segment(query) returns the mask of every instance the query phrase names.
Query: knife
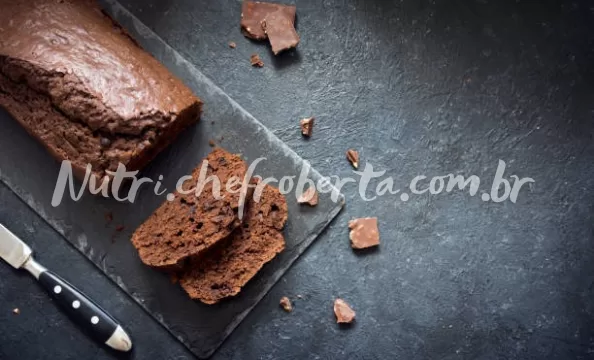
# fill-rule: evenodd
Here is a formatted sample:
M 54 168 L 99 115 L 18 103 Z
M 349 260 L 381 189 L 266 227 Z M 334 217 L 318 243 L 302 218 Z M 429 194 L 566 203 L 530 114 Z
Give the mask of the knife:
M 84 329 L 96 340 L 107 345 L 113 349 L 126 352 L 132 348 L 132 343 L 128 335 L 115 319 L 89 298 L 73 286 L 54 273 L 48 270 L 33 259 L 31 248 L 0 223 L 0 257 L 16 269 L 24 269 L 30 272 L 45 289 L 75 322 Z

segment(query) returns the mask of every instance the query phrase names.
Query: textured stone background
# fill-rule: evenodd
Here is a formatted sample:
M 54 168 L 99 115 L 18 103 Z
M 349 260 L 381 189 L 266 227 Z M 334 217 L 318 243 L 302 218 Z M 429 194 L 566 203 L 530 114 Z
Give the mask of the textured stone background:
M 347 206 L 341 215 L 253 311 L 213 358 L 360 359 L 591 358 L 594 352 L 594 228 L 593 223 L 594 97 L 594 8 L 586 1 L 452 1 L 298 0 L 298 31 L 303 40 L 297 51 L 274 58 L 266 45 L 245 40 L 238 30 L 240 1 L 156 1 L 127 0 L 122 3 L 322 173 L 344 177 L 353 174 L 343 155 L 347 147 L 359 148 L 362 161 L 388 173 L 403 190 L 415 175 L 478 174 L 484 181 L 477 197 L 461 191 L 433 196 L 414 195 L 405 203 L 396 196 L 384 196 L 368 203 L 359 198 L 356 187 L 346 185 Z M 46 264 L 67 275 L 129 326 L 137 345 L 133 358 L 191 358 L 189 353 L 5 188 L 0 186 L 0 219 L 38 248 Z M 0 358 L 109 358 L 113 353 L 97 347 L 68 322 L 29 277 L 0 264 Z M 522 191 L 516 204 L 483 202 L 479 195 L 487 190 L 500 158 L 507 163 L 507 173 L 537 180 Z M 347 220 L 358 216 L 378 216 L 383 242 L 379 251 L 357 256 L 348 246 Z M 332 299 L 344 297 L 357 310 L 357 323 L 349 330 L 334 325 Z M 297 120 L 306 116 L 317 116 L 313 138 L 306 142 L 298 134 Z M 286 314 L 277 305 L 281 296 L 297 296 L 294 313 Z M 266 65 L 260 70 L 249 66 L 249 55 L 258 51 Z M 12 308 L 21 307 L 21 316 L 12 315 Z M 236 41 L 237 49 L 228 49 L 227 42 Z

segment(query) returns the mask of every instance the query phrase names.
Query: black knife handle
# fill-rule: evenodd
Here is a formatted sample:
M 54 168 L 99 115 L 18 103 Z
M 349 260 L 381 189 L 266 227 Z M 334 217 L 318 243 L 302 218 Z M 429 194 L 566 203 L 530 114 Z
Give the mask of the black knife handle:
M 39 276 L 39 281 L 48 292 L 70 317 L 75 322 L 85 330 L 96 340 L 102 343 L 106 343 L 116 330 L 118 325 L 114 318 L 76 288 L 51 271 L 44 271 Z

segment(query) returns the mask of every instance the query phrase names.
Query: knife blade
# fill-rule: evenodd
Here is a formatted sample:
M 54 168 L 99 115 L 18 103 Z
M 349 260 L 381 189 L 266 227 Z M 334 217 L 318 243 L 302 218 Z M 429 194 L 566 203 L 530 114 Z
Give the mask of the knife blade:
M 30 272 L 70 317 L 74 321 L 86 331 L 90 336 L 116 350 L 123 351 L 128 351 L 133 347 L 129 336 L 117 321 L 97 304 L 68 282 L 35 261 L 33 257 L 31 248 L 0 223 L 0 257 L 14 268 L 19 269 L 25 269 Z

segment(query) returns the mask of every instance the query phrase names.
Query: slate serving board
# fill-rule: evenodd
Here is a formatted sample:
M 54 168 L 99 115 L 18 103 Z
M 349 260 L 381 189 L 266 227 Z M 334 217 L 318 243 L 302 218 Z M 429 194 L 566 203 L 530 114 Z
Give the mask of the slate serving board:
M 202 358 L 210 356 L 299 256 L 316 238 L 340 211 L 344 203 L 344 197 L 334 189 L 339 198 L 337 202 L 330 201 L 330 193 L 320 195 L 320 204 L 314 208 L 298 206 L 294 194 L 287 195 L 290 218 L 284 232 L 287 244 L 285 251 L 266 266 L 244 289 L 238 297 L 214 306 L 207 306 L 189 299 L 178 285 L 172 283 L 168 276 L 144 266 L 140 261 L 129 239 L 135 228 L 158 207 L 165 198 L 154 195 L 152 187 L 143 187 L 133 205 L 86 194 L 77 202 L 67 198 L 56 208 L 50 205 L 60 165 L 4 111 L 0 109 L 0 179 L 71 243 L 95 264 L 196 355 Z M 241 154 L 247 162 L 262 157 L 267 158 L 257 166 L 255 174 L 265 177 L 299 176 L 304 164 L 303 160 L 199 71 L 115 1 L 103 1 L 104 7 L 110 15 L 126 28 L 139 43 L 186 83 L 206 104 L 201 122 L 187 131 L 169 148 L 155 159 L 141 174 L 154 180 L 163 175 L 163 188 L 174 189 L 178 178 L 191 172 L 210 151 L 208 140 L 225 138 L 218 144 L 230 151 Z M 309 178 L 317 182 L 322 175 L 310 168 Z M 112 214 L 114 220 L 105 219 L 108 213 Z M 300 136 L 297 127 L 295 136 Z

